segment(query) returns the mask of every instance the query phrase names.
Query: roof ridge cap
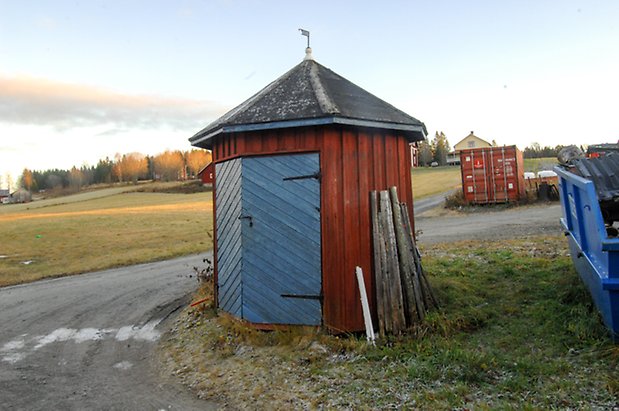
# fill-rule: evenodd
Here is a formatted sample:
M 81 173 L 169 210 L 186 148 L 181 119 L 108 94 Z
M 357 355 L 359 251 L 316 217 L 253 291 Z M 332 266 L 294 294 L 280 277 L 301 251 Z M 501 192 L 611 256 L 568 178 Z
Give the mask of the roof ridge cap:
M 333 114 L 340 114 L 340 110 L 332 99 L 331 99 L 322 83 L 318 73 L 319 65 L 318 63 L 312 60 L 309 60 L 311 64 L 309 73 L 310 81 L 315 96 L 321 109 L 324 113 Z

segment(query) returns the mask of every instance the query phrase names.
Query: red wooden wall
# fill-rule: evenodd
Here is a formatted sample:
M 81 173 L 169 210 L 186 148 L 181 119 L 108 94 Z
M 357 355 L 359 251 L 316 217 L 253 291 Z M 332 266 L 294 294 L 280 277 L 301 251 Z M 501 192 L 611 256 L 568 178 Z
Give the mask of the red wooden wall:
M 371 224 L 369 194 L 371 190 L 384 190 L 393 185 L 397 185 L 400 201 L 408 203 L 410 216 L 414 216 L 411 185 L 411 161 L 409 145 L 406 137 L 387 130 L 383 130 L 342 126 L 317 126 L 241 133 L 232 133 L 216 137 L 212 147 L 215 163 L 241 156 L 266 155 L 312 151 L 320 153 L 321 181 L 322 278 L 323 292 L 323 323 L 334 332 L 361 331 L 364 327 L 359 293 L 355 275 L 355 266 L 362 266 L 371 309 L 376 322 L 375 291 L 372 272 L 373 262 Z M 215 189 L 218 180 L 215 175 Z

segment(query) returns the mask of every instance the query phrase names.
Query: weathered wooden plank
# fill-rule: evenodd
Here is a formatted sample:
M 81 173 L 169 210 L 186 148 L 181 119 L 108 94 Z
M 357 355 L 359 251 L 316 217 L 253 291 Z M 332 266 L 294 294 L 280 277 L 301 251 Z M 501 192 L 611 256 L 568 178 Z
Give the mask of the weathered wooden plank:
M 389 273 L 387 250 L 387 245 L 384 232 L 383 221 L 383 213 L 380 212 L 380 207 L 379 207 L 378 224 L 379 251 L 382 271 L 383 287 L 383 309 L 385 313 L 385 334 L 393 334 L 394 326 L 393 318 L 394 318 L 393 312 L 391 304 L 392 298 L 392 294 L 391 281 Z M 379 204 L 380 206 L 380 196 L 379 199 Z
M 373 254 L 374 264 L 374 280 L 376 297 L 375 295 L 375 304 L 377 312 L 379 331 L 379 335 L 385 336 L 385 297 L 384 293 L 385 281 L 382 264 L 380 228 L 379 222 L 378 203 L 378 194 L 376 190 L 370 191 L 370 202 L 372 226 Z
M 426 306 L 426 310 L 439 307 L 438 301 L 426 276 L 421 261 L 421 255 L 417 246 L 413 232 L 411 221 L 408 212 L 408 208 L 405 203 L 402 203 L 402 208 L 403 220 L 407 230 L 409 239 L 414 253 L 415 264 L 421 285 L 421 289 L 424 300 Z
M 361 267 L 357 266 L 355 269 L 355 272 L 359 288 L 360 297 L 365 325 L 367 340 L 373 344 L 375 344 L 375 334 L 370 311 L 369 302 L 366 290 L 364 277 L 363 272 Z
M 393 334 L 401 334 L 406 328 L 406 323 L 404 315 L 404 307 L 399 266 L 397 256 L 397 247 L 393 222 L 393 216 L 388 191 L 380 191 L 381 219 L 385 240 L 387 259 L 386 265 L 390 296 L 390 302 L 393 326 Z
M 402 285 L 405 313 L 405 317 L 409 326 L 414 324 L 423 319 L 424 315 L 424 310 L 421 298 L 418 281 L 416 281 L 416 275 L 414 263 L 414 257 L 408 241 L 407 241 L 396 187 L 392 186 L 389 190 L 393 215 L 394 225 L 398 255 L 398 260 Z

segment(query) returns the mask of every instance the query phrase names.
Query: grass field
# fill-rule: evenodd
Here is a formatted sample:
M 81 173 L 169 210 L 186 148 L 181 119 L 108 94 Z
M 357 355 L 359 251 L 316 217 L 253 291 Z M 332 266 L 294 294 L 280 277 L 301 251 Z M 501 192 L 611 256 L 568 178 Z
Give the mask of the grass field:
M 445 166 L 441 167 L 421 167 L 413 169 L 412 174 L 413 197 L 416 200 L 433 195 L 445 192 L 455 188 L 461 187 L 461 175 L 459 166 Z
M 472 241 L 429 246 L 423 249 L 424 266 L 442 307 L 429 314 L 424 324 L 410 330 L 409 335 L 379 340 L 375 348 L 367 344 L 363 336 L 348 335 L 339 337 L 298 329 L 264 334 L 226 316 L 214 317 L 211 310 L 183 313 L 175 327 L 175 332 L 166 343 L 167 368 L 202 397 L 215 397 L 231 408 L 272 408 L 341 409 L 426 409 L 430 410 L 497 409 L 615 409 L 619 395 L 619 347 L 612 344 L 588 293 L 572 267 L 565 238 L 559 235 L 505 241 Z
M 65 197 L 24 204 L 0 207 L 0 230 L 3 234 L 3 240 L 0 246 L 0 286 L 31 281 L 42 278 L 59 276 L 163 259 L 205 251 L 212 248 L 212 202 L 211 193 L 173 194 L 134 192 L 132 187 L 106 189 Z
M 552 170 L 553 166 L 558 165 L 558 161 L 554 156 L 549 158 L 544 158 L 524 159 L 524 163 L 523 167 L 525 172 L 536 172 L 544 170 Z

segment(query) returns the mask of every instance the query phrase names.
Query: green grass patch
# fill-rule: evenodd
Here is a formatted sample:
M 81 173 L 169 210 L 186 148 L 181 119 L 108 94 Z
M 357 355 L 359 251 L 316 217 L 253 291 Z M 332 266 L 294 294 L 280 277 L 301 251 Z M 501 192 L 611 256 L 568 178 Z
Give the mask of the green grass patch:
M 549 157 L 545 158 L 532 158 L 524 159 L 523 167 L 525 172 L 536 172 L 544 170 L 553 170 L 554 166 L 558 165 L 558 160 L 554 157 Z
M 413 168 L 412 173 L 413 196 L 415 200 L 441 193 L 451 190 L 455 188 L 461 187 L 461 175 L 459 166 L 445 166 L 441 167 L 425 167 Z
M 507 242 L 464 242 L 431 246 L 424 249 L 424 266 L 443 307 L 429 314 L 424 324 L 411 330 L 408 335 L 380 340 L 375 348 L 367 345 L 362 336 L 331 336 L 311 331 L 261 333 L 227 317 L 210 319 L 195 313 L 181 317 L 177 331 L 167 343 L 168 360 L 176 367 L 192 367 L 182 379 L 202 396 L 219 398 L 231 407 L 286 408 L 293 400 L 296 408 L 406 409 L 613 409 L 619 394 L 619 348 L 613 345 L 587 292 L 573 269 L 564 237 L 545 236 Z

